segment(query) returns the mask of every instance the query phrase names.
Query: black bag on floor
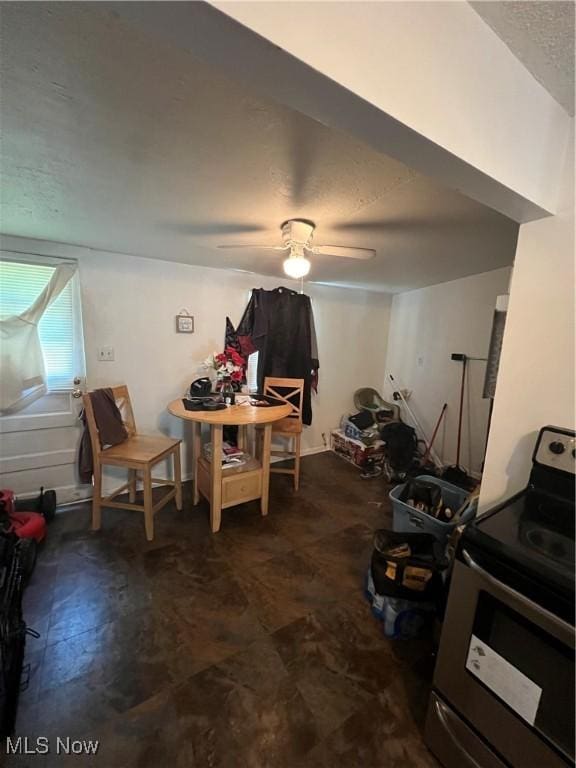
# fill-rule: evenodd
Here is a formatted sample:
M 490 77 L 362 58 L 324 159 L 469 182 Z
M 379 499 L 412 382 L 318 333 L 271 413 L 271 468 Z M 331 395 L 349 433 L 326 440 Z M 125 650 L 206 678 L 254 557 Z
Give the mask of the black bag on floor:
M 53 490 L 44 490 L 44 487 L 41 487 L 39 496 L 34 499 L 18 500 L 16 498 L 15 507 L 17 511 L 33 511 L 42 514 L 47 522 L 51 522 L 55 515 L 57 504 L 56 492 Z
M 401 422 L 392 422 L 380 427 L 380 433 L 381 439 L 386 443 L 386 454 L 388 463 L 393 470 L 400 473 L 404 473 L 410 470 L 417 455 L 418 442 L 415 430 L 408 425 Z
M 443 583 L 441 573 L 447 566 L 447 562 L 436 558 L 434 552 L 435 536 L 425 533 L 405 533 L 382 529 L 375 532 L 371 568 L 372 577 L 376 592 L 381 595 L 420 602 L 436 601 L 443 589 Z

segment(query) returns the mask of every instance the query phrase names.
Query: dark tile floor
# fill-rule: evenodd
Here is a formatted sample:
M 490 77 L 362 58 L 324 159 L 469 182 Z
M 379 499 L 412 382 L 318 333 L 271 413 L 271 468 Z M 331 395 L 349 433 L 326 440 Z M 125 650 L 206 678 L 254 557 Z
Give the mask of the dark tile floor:
M 102 532 L 90 533 L 88 504 L 67 509 L 54 520 L 25 600 L 25 619 L 42 636 L 27 640 L 30 686 L 22 695 L 16 734 L 99 739 L 96 757 L 33 756 L 11 757 L 6 765 L 39 768 L 58 765 L 92 765 L 107 768 L 177 766 L 185 768 L 433 768 L 437 765 L 420 739 L 432 665 L 430 643 L 386 640 L 362 595 L 362 584 L 369 560 L 373 530 L 391 521 L 384 480 L 361 481 L 357 471 L 330 453 L 304 458 L 301 492 L 294 494 L 288 477 L 272 477 L 270 515 L 262 519 L 256 503 L 225 511 L 220 534 L 210 534 L 206 504 L 191 509 L 189 488 L 183 513 L 168 507 L 157 515 L 155 541 L 147 544 L 139 514 L 105 510 Z

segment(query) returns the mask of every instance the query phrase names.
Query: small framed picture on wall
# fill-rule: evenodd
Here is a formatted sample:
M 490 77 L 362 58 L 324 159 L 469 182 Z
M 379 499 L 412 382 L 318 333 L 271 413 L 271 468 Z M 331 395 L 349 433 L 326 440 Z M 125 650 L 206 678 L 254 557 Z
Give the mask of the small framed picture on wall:
M 194 317 L 184 310 L 176 316 L 176 331 L 179 333 L 194 333 Z

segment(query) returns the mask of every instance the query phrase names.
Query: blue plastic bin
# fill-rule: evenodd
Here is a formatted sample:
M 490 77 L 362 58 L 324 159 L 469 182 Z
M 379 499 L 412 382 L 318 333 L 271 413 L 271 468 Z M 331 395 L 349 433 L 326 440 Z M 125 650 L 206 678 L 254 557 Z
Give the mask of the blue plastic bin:
M 371 605 L 372 612 L 377 619 L 382 622 L 382 628 L 386 637 L 397 638 L 405 638 L 418 637 L 422 631 L 431 621 L 436 611 L 436 605 L 432 602 L 417 602 L 380 595 L 376 592 L 370 569 L 367 574 L 365 595 Z
M 457 521 L 444 522 L 440 521 L 430 515 L 414 508 L 399 499 L 406 484 L 401 484 L 392 489 L 389 494 L 393 508 L 393 530 L 397 532 L 425 532 L 433 535 L 438 543 L 438 554 L 443 554 L 450 536 L 456 526 L 467 524 L 475 517 L 477 505 L 472 504 Z M 450 507 L 455 513 L 462 505 L 470 493 L 458 487 L 432 476 L 422 475 L 415 479 L 436 485 L 441 488 L 443 504 Z

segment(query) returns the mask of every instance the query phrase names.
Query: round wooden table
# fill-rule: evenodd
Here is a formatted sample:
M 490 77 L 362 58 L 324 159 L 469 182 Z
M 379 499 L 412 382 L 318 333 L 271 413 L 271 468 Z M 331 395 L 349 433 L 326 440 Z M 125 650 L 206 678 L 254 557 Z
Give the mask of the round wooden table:
M 211 530 L 216 533 L 220 528 L 222 509 L 260 498 L 261 512 L 264 517 L 268 511 L 270 450 L 273 423 L 287 417 L 292 411 L 292 407 L 288 404 L 261 407 L 253 406 L 246 402 L 215 411 L 189 411 L 185 409 L 181 398 L 168 404 L 168 412 L 177 417 L 193 423 L 194 499 L 194 505 L 198 504 L 201 494 L 210 502 Z M 202 455 L 201 424 L 209 424 L 211 429 L 212 458 L 221 456 L 224 426 L 239 426 L 239 446 L 243 451 L 246 446 L 246 428 L 251 425 L 263 426 L 263 442 L 260 460 L 252 457 L 243 465 L 223 470 L 220 460 L 208 462 Z

